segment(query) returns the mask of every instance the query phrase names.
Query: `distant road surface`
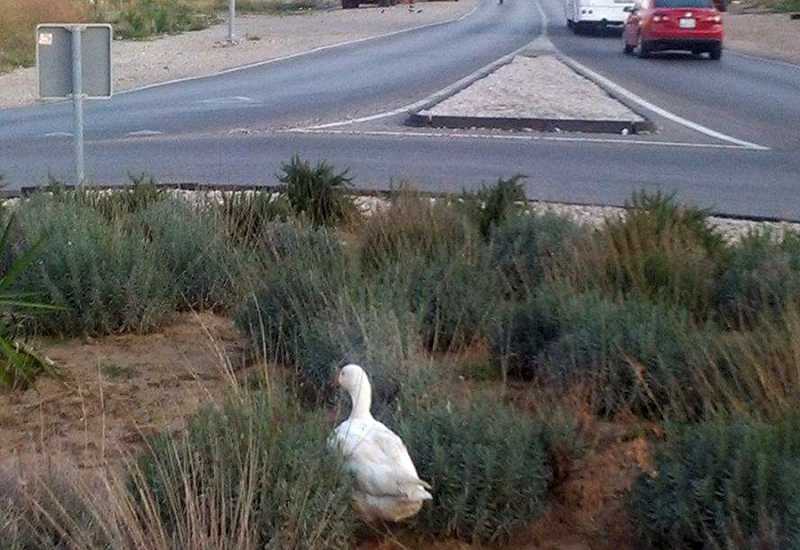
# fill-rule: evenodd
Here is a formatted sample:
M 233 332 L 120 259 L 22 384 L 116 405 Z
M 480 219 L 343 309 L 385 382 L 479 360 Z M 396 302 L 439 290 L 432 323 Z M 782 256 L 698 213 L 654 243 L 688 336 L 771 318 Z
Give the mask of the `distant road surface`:
M 529 198 L 619 205 L 636 189 L 675 191 L 683 199 L 727 214 L 800 219 L 800 67 L 742 56 L 727 50 L 719 63 L 675 54 L 644 60 L 623 56 L 619 37 L 572 36 L 564 26 L 561 2 L 553 0 L 507 0 L 502 4 L 485 0 L 473 14 L 463 20 L 341 47 L 223 75 L 187 81 L 119 95 L 107 102 L 91 102 L 87 107 L 87 173 L 96 183 L 125 183 L 128 172 L 153 174 L 159 181 L 228 184 L 273 184 L 280 164 L 295 153 L 350 168 L 359 186 L 382 189 L 402 179 L 426 190 L 458 191 L 504 176 L 525 173 Z M 402 114 L 374 118 L 420 100 L 545 34 L 559 51 L 637 96 L 661 130 L 651 137 L 626 136 L 434 132 L 405 128 Z M 0 169 L 11 189 L 44 182 L 49 174 L 69 180 L 71 171 L 71 106 L 65 103 L 0 111 Z M 364 117 L 364 122 L 314 130 L 302 129 Z

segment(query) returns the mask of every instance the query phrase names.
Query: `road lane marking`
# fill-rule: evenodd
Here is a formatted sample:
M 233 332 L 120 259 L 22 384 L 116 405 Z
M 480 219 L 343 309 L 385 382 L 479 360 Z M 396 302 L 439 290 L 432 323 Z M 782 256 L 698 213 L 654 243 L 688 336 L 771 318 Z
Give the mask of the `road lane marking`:
M 203 75 L 180 78 L 141 86 L 117 92 L 114 95 L 123 95 L 175 84 L 210 78 L 255 68 L 293 59 L 333 49 L 381 39 L 434 27 L 460 22 L 473 15 L 486 0 L 479 0 L 473 8 L 466 13 L 456 18 L 438 22 L 429 23 L 378 35 L 345 41 L 313 48 L 309 50 L 230 68 L 216 72 Z
M 763 151 L 769 150 L 769 147 L 736 138 L 709 128 L 698 123 L 689 120 L 655 105 L 634 93 L 606 78 L 573 59 L 563 55 L 562 60 L 578 72 L 583 73 L 613 93 L 629 100 L 649 111 L 678 124 L 713 138 L 731 143 L 744 148 Z
M 250 97 L 244 96 L 227 96 L 225 97 L 221 97 L 199 100 L 198 100 L 193 103 L 200 104 L 223 105 L 232 104 L 251 103 L 256 101 Z
M 368 136 L 383 137 L 423 137 L 428 138 L 477 139 L 508 141 L 522 141 L 533 142 L 537 141 L 558 142 L 579 142 L 609 144 L 618 144 L 648 146 L 677 147 L 701 149 L 713 149 L 759 151 L 759 149 L 747 148 L 737 145 L 727 144 L 680 142 L 630 139 L 601 138 L 574 136 L 528 135 L 508 134 L 489 134 L 465 133 L 405 131 L 395 130 L 349 130 L 328 128 L 324 129 L 308 128 L 299 128 L 279 131 L 275 133 L 287 133 L 319 135 L 331 134 L 336 135 Z
M 745 148 L 757 150 L 769 150 L 769 148 L 724 134 L 689 120 L 657 106 L 618 84 L 592 70 L 575 60 L 559 51 L 560 58 L 578 72 L 582 72 L 586 76 L 608 90 L 631 101 L 648 110 L 664 118 L 683 126 L 713 138 L 731 143 Z M 535 0 L 535 4 L 538 11 L 543 20 L 542 27 L 542 34 L 546 37 L 548 33 L 549 20 L 539 0 Z
M 73 135 L 72 133 L 68 132 L 52 132 L 44 134 L 45 137 L 72 137 Z
M 129 132 L 125 135 L 132 137 L 143 137 L 163 135 L 163 132 L 159 131 L 143 129 L 145 130 L 142 130 Z

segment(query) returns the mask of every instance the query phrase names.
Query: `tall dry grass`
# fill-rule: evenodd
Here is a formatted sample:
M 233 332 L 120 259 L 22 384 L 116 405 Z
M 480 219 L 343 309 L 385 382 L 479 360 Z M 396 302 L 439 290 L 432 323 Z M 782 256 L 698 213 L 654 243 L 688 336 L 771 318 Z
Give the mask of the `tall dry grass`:
M 90 18 L 89 2 L 82 0 L 0 0 L 0 72 L 7 71 L 19 66 L 31 66 L 35 61 L 35 44 L 34 33 L 36 25 L 43 23 L 59 23 L 82 22 Z

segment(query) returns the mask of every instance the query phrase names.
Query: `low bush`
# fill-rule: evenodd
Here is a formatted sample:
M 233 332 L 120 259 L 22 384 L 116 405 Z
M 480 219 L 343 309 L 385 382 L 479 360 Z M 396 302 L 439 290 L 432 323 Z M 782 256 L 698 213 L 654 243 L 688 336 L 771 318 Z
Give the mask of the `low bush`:
M 428 199 L 402 188 L 392 196 L 389 207 L 379 210 L 370 217 L 359 230 L 361 262 L 365 271 L 376 270 L 399 261 L 406 262 L 413 257 L 418 257 L 428 262 L 441 260 L 474 249 L 478 244 L 477 235 L 463 214 L 450 204 L 443 201 L 432 202 Z
M 169 196 L 167 191 L 158 187 L 155 179 L 143 173 L 139 175 L 129 174 L 131 184 L 128 188 L 109 190 L 84 189 L 76 190 L 65 190 L 60 182 L 53 182 L 46 190 L 52 193 L 54 199 L 67 202 L 71 201 L 91 207 L 99 213 L 110 222 L 127 220 L 128 216 L 136 214 L 160 202 L 166 200 Z
M 726 266 L 719 278 L 716 287 L 716 300 L 719 311 L 723 318 L 736 325 L 749 325 L 763 315 L 779 316 L 789 302 L 800 302 L 800 235 L 793 233 L 786 233 L 780 240 L 772 232 L 755 232 L 747 235 L 738 243 L 731 247 Z
M 465 407 L 439 401 L 426 407 L 404 407 L 396 419 L 396 431 L 405 442 L 421 477 L 432 485 L 433 500 L 425 504 L 413 523 L 415 530 L 436 536 L 455 537 L 468 541 L 499 542 L 509 537 L 514 530 L 528 524 L 544 511 L 553 474 L 547 430 L 542 425 L 502 405 L 478 401 Z
M 142 228 L 154 252 L 171 275 L 172 283 L 177 293 L 177 305 L 180 309 L 195 308 L 203 309 L 226 306 L 232 287 L 237 260 L 236 256 L 224 241 L 224 235 L 215 218 L 209 213 L 190 206 L 187 202 L 177 199 L 171 199 L 157 203 L 138 214 L 133 221 L 137 226 Z
M 297 366 L 303 378 L 313 392 L 312 396 L 318 400 L 328 399 L 333 388 L 331 383 L 336 368 L 348 363 L 361 364 L 368 373 L 373 387 L 374 411 L 379 411 L 396 400 L 401 385 L 423 366 L 425 360 L 417 354 L 420 348 L 418 330 L 410 314 L 374 297 L 359 301 L 350 296 L 342 295 L 335 305 L 309 321 L 298 339 L 297 356 Z
M 489 324 L 503 297 L 501 282 L 487 253 L 480 249 L 472 254 L 463 254 L 435 259 L 428 263 L 418 262 L 416 269 L 411 269 L 410 289 L 411 307 L 420 320 L 424 345 L 430 350 L 440 352 L 453 352 L 462 350 L 487 337 Z M 413 265 L 413 261 L 408 261 L 408 265 Z
M 493 319 L 489 337 L 489 345 L 493 365 L 501 371 L 504 381 L 509 375 L 529 380 L 541 373 L 542 354 L 548 345 L 559 337 L 561 329 L 556 311 L 558 306 L 552 294 L 547 291 L 531 295 L 522 302 L 511 302 L 498 309 Z
M 350 485 L 344 470 L 325 444 L 331 429 L 322 414 L 301 411 L 287 404 L 287 399 L 274 392 L 271 398 L 262 393 L 248 397 L 244 402 L 231 402 L 221 411 L 207 410 L 192 420 L 185 435 L 160 437 L 151 443 L 151 450 L 142 456 L 130 485 L 146 521 L 159 523 L 168 539 L 178 548 L 273 548 L 321 550 L 346 548 L 351 545 L 355 523 L 350 498 Z
M 678 304 L 687 308 L 700 318 L 713 317 L 713 303 L 714 287 L 725 247 L 722 237 L 707 224 L 707 212 L 679 205 L 672 196 L 639 193 L 627 204 L 628 210 L 624 217 L 607 219 L 603 227 L 590 239 L 584 240 L 571 255 L 566 257 L 559 263 L 557 277 L 572 283 L 579 290 L 596 289 L 613 298 L 632 296 L 669 304 Z
M 604 415 L 630 410 L 645 416 L 668 416 L 672 414 L 692 414 L 692 405 L 697 399 L 687 381 L 699 360 L 697 355 L 702 348 L 701 344 L 714 337 L 713 328 L 695 324 L 687 311 L 633 299 L 618 303 L 594 294 L 565 296 L 555 313 L 561 336 L 547 347 L 542 358 L 543 371 L 548 377 L 567 385 L 581 384 L 591 389 L 596 410 Z
M 184 0 L 128 0 L 123 2 L 117 2 L 118 8 L 103 16 L 108 17 L 114 25 L 116 35 L 123 38 L 136 39 L 144 38 L 157 34 L 176 33 L 206 28 L 211 23 L 215 21 L 214 11 L 208 6 L 204 8 L 197 2 L 191 2 Z
M 734 414 L 752 416 L 759 419 L 772 420 L 780 419 L 800 406 L 800 397 L 795 389 L 800 386 L 800 307 L 792 304 L 778 318 L 771 315 L 763 317 L 748 330 L 727 332 L 701 343 L 703 361 L 693 367 L 691 385 L 706 414 L 711 417 L 728 416 Z
M 287 222 L 292 211 L 285 196 L 267 191 L 259 191 L 255 190 L 229 193 L 223 193 L 215 208 L 222 221 L 229 239 L 235 244 L 251 247 L 256 245 L 268 225 L 274 222 Z
M 552 267 L 556 257 L 568 254 L 578 241 L 587 237 L 583 230 L 569 218 L 548 213 L 543 215 L 524 215 L 514 216 L 497 226 L 491 236 L 492 264 L 500 271 L 513 297 L 523 297 L 544 281 L 546 275 Z
M 295 362 L 301 333 L 309 323 L 335 304 L 339 295 L 349 283 L 348 261 L 341 246 L 334 236 L 324 229 L 314 230 L 291 224 L 274 224 L 265 230 L 261 247 L 264 265 L 256 271 L 253 286 L 254 290 L 245 297 L 236 314 L 237 325 L 249 336 L 252 353 L 265 359 L 287 363 Z
M 642 474 L 633 490 L 630 508 L 642 547 L 671 549 L 708 548 L 738 549 L 743 548 L 797 548 L 800 542 L 800 416 L 794 413 L 780 422 L 768 424 L 742 420 L 726 423 L 700 425 L 674 430 L 657 454 L 654 474 Z
M 347 194 L 351 186 L 352 178 L 347 176 L 348 170 L 338 173 L 324 160 L 313 166 L 296 155 L 289 162 L 282 164 L 282 174 L 277 177 L 286 187 L 286 195 L 295 215 L 304 217 L 315 226 L 333 226 L 338 224 L 352 222 L 357 216 L 359 212 L 352 196 Z
M 48 334 L 73 335 L 89 334 L 93 335 L 132 331 L 139 332 L 153 329 L 169 317 L 174 308 L 174 288 L 168 271 L 152 246 L 147 245 L 143 233 L 117 223 L 110 223 L 92 208 L 39 196 L 24 202 L 18 210 L 24 242 L 20 244 L 21 250 L 47 236 L 36 263 L 31 266 L 28 277 L 20 281 L 22 287 L 41 296 L 41 301 L 64 308 L 36 318 L 36 326 Z
M 505 221 L 510 217 L 523 211 L 527 205 L 527 199 L 522 181 L 526 176 L 516 175 L 508 179 L 500 179 L 492 186 L 484 186 L 476 192 L 464 192 L 461 196 L 481 234 L 486 238 L 490 236 L 492 229 Z

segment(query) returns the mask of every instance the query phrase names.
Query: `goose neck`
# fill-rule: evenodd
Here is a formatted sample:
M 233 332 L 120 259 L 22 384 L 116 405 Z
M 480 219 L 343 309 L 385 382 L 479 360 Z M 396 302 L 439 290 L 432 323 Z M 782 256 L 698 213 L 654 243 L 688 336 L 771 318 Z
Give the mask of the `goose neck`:
M 354 419 L 359 418 L 371 418 L 372 416 L 370 411 L 371 407 L 371 388 L 369 383 L 365 382 L 361 384 L 350 393 L 352 404 L 352 409 L 350 417 Z

